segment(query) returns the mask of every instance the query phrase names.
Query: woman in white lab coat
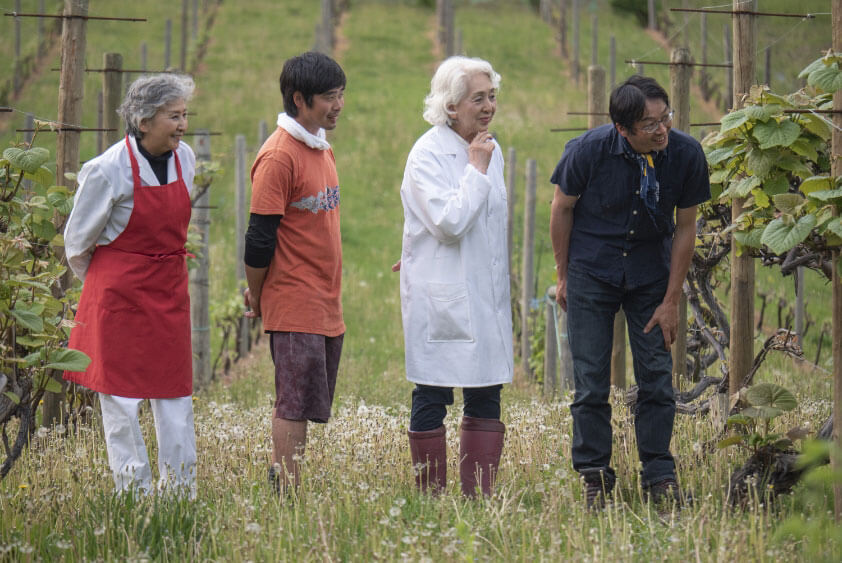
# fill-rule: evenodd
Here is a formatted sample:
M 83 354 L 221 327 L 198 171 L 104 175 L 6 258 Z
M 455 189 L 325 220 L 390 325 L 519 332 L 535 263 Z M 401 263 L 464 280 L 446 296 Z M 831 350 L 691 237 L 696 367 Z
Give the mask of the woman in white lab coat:
M 434 74 L 423 117 L 434 126 L 418 139 L 408 157 L 401 190 L 405 219 L 400 270 L 401 296 L 407 378 L 414 383 L 409 433 L 410 451 L 419 489 L 438 491 L 446 485 L 445 407 L 453 403 L 453 387 L 463 387 L 464 411 L 460 431 L 460 475 L 463 495 L 475 496 L 478 484 L 482 493 L 490 496 L 502 449 L 505 427 L 500 420 L 500 395 L 502 384 L 511 382 L 513 369 L 511 313 L 507 245 L 507 208 L 501 149 L 487 129 L 496 111 L 496 92 L 501 78 L 485 60 L 453 56 L 442 63 Z
M 85 352 L 92 360 L 85 372 L 65 372 L 65 378 L 99 393 L 107 452 L 117 491 L 135 488 L 146 493 L 153 489 L 151 468 L 138 421 L 138 408 L 143 399 L 150 399 L 158 443 L 159 485 L 195 494 L 196 449 L 192 407 L 192 364 L 190 314 L 185 244 L 191 212 L 190 193 L 195 172 L 195 157 L 190 147 L 181 140 L 187 128 L 186 105 L 195 87 L 191 77 L 167 74 L 140 77 L 130 86 L 119 111 L 125 122 L 127 136 L 84 165 L 79 174 L 79 186 L 64 234 L 69 266 L 84 284 L 68 346 Z

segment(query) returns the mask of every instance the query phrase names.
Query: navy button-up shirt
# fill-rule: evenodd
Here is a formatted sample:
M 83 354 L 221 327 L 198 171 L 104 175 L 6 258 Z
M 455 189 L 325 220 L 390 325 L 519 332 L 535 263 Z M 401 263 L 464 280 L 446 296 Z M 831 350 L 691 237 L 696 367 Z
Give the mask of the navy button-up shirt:
M 675 209 L 692 207 L 708 200 L 710 193 L 708 166 L 701 146 L 694 138 L 678 130 L 670 129 L 667 149 L 656 153 L 653 160 L 660 189 L 658 211 L 665 224 L 658 228 L 640 196 L 640 166 L 623 152 L 623 138 L 611 123 L 593 129 L 567 143 L 564 153 L 551 178 L 565 194 L 579 197 L 573 212 L 573 224 L 570 241 L 568 267 L 586 272 L 611 285 L 633 289 L 669 278 L 669 272 Z

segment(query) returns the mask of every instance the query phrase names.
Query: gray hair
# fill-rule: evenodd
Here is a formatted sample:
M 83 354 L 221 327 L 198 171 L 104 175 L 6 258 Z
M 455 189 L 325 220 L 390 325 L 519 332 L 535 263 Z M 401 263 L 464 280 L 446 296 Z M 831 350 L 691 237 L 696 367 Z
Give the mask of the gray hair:
M 127 133 L 135 137 L 143 137 L 139 126 L 143 120 L 153 118 L 159 109 L 176 100 L 189 100 L 193 93 L 195 86 L 193 79 L 189 76 L 176 74 L 163 73 L 152 75 L 144 75 L 137 79 L 131 84 L 121 105 L 117 111 L 124 121 Z
M 476 74 L 486 74 L 496 90 L 499 86 L 501 78 L 499 74 L 494 71 L 490 63 L 480 58 L 470 58 L 462 56 L 454 56 L 448 58 L 439 65 L 431 81 L 431 89 L 424 101 L 425 107 L 422 118 L 433 125 L 451 125 L 451 119 L 449 115 L 448 106 L 457 104 L 467 95 L 468 83 L 469 78 Z

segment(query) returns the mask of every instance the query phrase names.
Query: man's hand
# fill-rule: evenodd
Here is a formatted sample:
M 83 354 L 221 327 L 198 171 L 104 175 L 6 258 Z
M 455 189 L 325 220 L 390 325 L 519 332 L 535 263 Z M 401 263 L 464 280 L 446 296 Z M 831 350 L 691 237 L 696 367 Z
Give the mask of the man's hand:
M 567 312 L 567 282 L 566 278 L 559 277 L 557 281 L 556 292 L 555 298 L 557 302 L 561 307 L 564 312 Z
M 657 307 L 648 323 L 645 327 L 643 332 L 647 334 L 657 325 L 659 325 L 663 333 L 665 348 L 669 350 L 672 344 L 676 340 L 678 329 L 678 305 L 672 302 L 664 301 Z
M 249 288 L 246 288 L 243 293 L 244 299 L 244 303 L 247 309 L 244 314 L 245 317 L 250 318 L 256 318 L 261 316 L 259 297 L 252 296 Z

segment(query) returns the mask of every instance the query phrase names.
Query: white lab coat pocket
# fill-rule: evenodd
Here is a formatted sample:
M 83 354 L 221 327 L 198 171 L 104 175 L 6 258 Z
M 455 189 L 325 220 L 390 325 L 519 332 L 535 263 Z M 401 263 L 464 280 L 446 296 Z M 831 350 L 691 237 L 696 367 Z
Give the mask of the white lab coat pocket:
M 445 283 L 429 282 L 427 286 L 428 300 L 428 342 L 470 342 L 474 340 L 472 331 L 469 298 L 466 283 Z

